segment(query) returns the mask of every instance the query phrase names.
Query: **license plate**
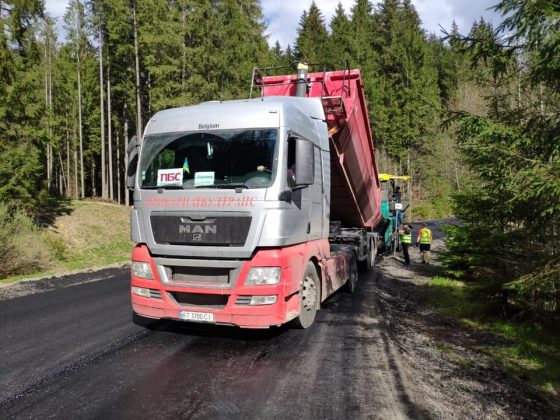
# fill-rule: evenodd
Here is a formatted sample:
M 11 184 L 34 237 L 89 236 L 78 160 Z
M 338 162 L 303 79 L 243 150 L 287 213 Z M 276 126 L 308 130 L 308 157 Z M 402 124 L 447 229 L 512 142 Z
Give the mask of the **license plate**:
M 205 322 L 214 322 L 214 314 L 212 313 L 201 312 L 179 311 L 179 319 L 182 320 L 186 321 Z

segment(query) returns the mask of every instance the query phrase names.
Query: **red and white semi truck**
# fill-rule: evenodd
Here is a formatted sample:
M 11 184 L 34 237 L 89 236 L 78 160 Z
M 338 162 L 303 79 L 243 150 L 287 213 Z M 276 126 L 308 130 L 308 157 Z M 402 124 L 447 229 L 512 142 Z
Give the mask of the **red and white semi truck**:
M 167 319 L 230 325 L 248 328 L 264 328 L 291 322 L 304 329 L 311 326 L 322 301 L 343 286 L 352 291 L 357 280 L 357 267 L 367 270 L 374 265 L 379 237 L 377 227 L 381 224 L 379 179 L 360 70 L 346 70 L 308 74 L 306 65 L 298 65 L 297 74 L 263 77 L 256 69 L 252 92 L 260 92 L 259 98 L 230 101 L 216 101 L 158 112 L 150 119 L 141 142 L 133 139 L 130 150 L 129 186 L 134 192 L 134 207 L 131 213 L 131 238 L 136 245 L 132 252 L 131 296 L 134 322 L 143 326 L 149 319 Z

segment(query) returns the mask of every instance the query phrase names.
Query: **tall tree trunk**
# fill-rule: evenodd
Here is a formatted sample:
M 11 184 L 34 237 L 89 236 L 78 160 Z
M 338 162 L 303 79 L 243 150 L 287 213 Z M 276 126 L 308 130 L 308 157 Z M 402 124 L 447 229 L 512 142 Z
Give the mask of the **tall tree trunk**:
M 106 169 L 105 154 L 105 124 L 104 120 L 105 116 L 104 109 L 104 86 L 103 63 L 103 33 L 100 25 L 99 32 L 100 45 L 99 48 L 99 74 L 100 96 L 100 110 L 101 120 L 100 124 L 101 134 L 101 182 L 102 198 L 107 199 Z
M 78 154 L 76 144 L 76 128 L 74 124 L 74 145 L 73 149 L 74 159 L 74 198 L 78 199 L 79 195 L 79 190 L 78 181 L 79 177 L 78 170 Z
M 81 83 L 79 54 L 78 56 L 78 95 L 79 117 L 79 138 L 80 160 L 80 189 L 81 187 L 80 195 L 81 199 L 85 197 L 84 179 L 83 150 L 83 138 L 82 115 L 82 104 Z
M 68 188 L 68 184 L 64 171 L 64 164 L 59 150 L 58 154 L 60 163 L 61 175 L 62 178 L 60 182 L 60 195 L 63 195 L 65 190 L 67 195 Z
M 66 123 L 66 148 L 67 170 L 67 177 L 68 175 L 67 190 L 66 194 L 70 199 L 71 195 L 70 190 L 71 190 L 70 186 L 71 180 L 71 167 L 70 156 L 70 152 L 69 131 L 68 126 Z
M 118 129 L 117 131 L 116 129 L 116 164 L 117 184 L 116 182 L 117 188 L 117 201 L 120 205 L 121 203 L 121 180 L 120 159 L 120 143 L 119 138 L 120 138 Z
M 45 105 L 48 114 L 48 108 L 49 104 L 48 95 L 48 36 L 47 29 L 45 26 L 45 47 L 44 62 L 45 66 L 44 71 L 44 76 L 45 98 Z M 46 145 L 47 170 L 47 181 L 48 189 L 50 189 L 51 181 L 51 173 L 50 150 L 50 138 Z M 48 133 L 50 121 L 47 118 L 47 133 Z
M 47 112 L 47 133 L 48 141 L 46 146 L 47 168 L 47 189 L 50 193 L 52 191 L 54 182 L 53 177 L 54 159 L 53 148 L 51 143 L 52 139 L 52 124 L 51 120 L 52 110 L 52 80 L 51 57 L 51 37 L 48 23 L 46 23 L 45 30 L 45 54 L 44 58 L 45 64 L 45 105 Z
M 59 196 L 63 196 L 64 194 L 64 184 L 65 182 L 63 172 L 59 172 Z M 61 170 L 63 171 L 63 167 L 61 167 Z M 63 164 L 62 162 L 61 164 Z
M 97 187 L 95 179 L 96 177 L 96 164 L 94 155 L 92 153 L 91 158 L 91 186 L 92 196 L 97 196 Z
M 81 50 L 79 41 L 78 39 L 77 46 L 77 71 L 78 93 L 78 108 L 79 130 L 79 137 L 80 159 L 80 185 L 81 189 L 80 193 L 80 197 L 85 198 L 84 177 L 83 152 L 83 141 L 82 106 L 81 77 Z M 78 17 L 78 37 L 81 33 L 81 29 L 80 20 Z M 78 4 L 80 3 L 78 0 Z
M 183 38 L 182 47 L 182 62 L 181 85 L 181 93 L 183 94 L 185 93 L 186 77 L 186 46 L 184 40 L 184 38 L 186 30 L 186 7 L 183 7 L 182 14 L 181 23 L 182 21 L 182 34 Z
M 74 179 L 75 183 L 74 188 L 74 198 L 77 199 L 79 198 L 79 188 L 78 181 L 79 177 L 78 170 L 78 152 L 76 146 L 74 149 Z
M 110 69 L 110 61 L 108 57 L 107 64 L 108 62 L 107 69 L 107 124 L 108 146 L 108 172 L 109 192 L 109 196 L 110 200 L 114 200 L 113 179 L 113 169 L 112 146 L 112 131 L 111 98 L 111 92 Z
M 147 87 L 148 105 L 147 103 L 148 109 L 148 115 L 151 115 L 152 113 L 152 93 L 151 95 L 152 90 L 151 79 L 151 75 L 148 71 L 147 76 Z
M 52 53 L 49 47 L 49 147 L 51 167 L 51 179 L 52 177 L 55 159 L 54 156 L 54 149 L 52 144 L 50 140 L 53 136 L 53 130 L 52 123 L 51 119 L 53 110 L 52 85 Z
M 410 152 L 410 148 L 408 148 L 407 151 L 407 173 L 410 177 L 408 183 L 408 195 L 409 203 L 408 216 L 408 220 L 411 221 L 413 216 L 413 208 L 412 187 L 412 183 L 411 179 L 412 179 L 411 165 Z M 402 173 L 399 175 L 403 175 Z
M 128 207 L 130 204 L 130 193 L 128 189 L 128 129 L 128 109 L 126 101 L 123 107 L 123 120 L 124 122 L 123 127 L 124 149 L 124 182 L 125 204 Z
M 50 47 L 50 34 L 49 36 L 49 44 L 48 67 L 48 93 L 49 125 L 48 131 L 49 139 L 49 152 L 50 158 L 49 160 L 50 164 L 50 168 L 51 180 L 49 183 L 49 189 L 51 188 L 52 178 L 55 159 L 54 156 L 54 152 L 52 143 L 51 143 L 53 135 L 52 121 L 51 120 L 53 110 L 52 77 L 52 53 Z
M 137 6 L 136 0 L 132 0 L 133 26 L 134 45 L 135 55 L 135 60 L 136 82 L 135 86 L 136 90 L 136 105 L 137 121 L 136 134 L 139 142 L 141 140 L 142 134 L 142 111 L 141 102 L 140 79 L 140 65 L 139 61 L 138 38 Z

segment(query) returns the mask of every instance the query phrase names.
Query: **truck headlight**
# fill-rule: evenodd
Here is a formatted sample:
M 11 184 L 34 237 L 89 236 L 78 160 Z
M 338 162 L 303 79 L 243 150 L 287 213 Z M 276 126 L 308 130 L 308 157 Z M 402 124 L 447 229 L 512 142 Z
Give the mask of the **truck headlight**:
M 260 305 L 268 305 L 275 304 L 277 301 L 277 295 L 272 295 L 270 296 L 252 296 L 249 305 L 255 306 Z
M 245 285 L 271 285 L 278 284 L 280 280 L 281 268 L 279 267 L 254 267 L 250 269 L 247 277 Z
M 147 262 L 143 262 L 133 261 L 131 265 L 131 269 L 133 276 L 140 278 L 149 279 L 153 279 L 153 276 L 151 268 L 149 263 Z
M 151 296 L 150 289 L 137 287 L 132 287 L 132 292 L 137 295 L 148 298 L 152 297 Z

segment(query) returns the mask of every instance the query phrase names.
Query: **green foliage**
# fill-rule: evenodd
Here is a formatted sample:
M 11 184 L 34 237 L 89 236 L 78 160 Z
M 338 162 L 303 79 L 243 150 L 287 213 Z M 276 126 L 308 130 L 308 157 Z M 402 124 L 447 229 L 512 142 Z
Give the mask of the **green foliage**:
M 518 278 L 517 287 L 495 288 L 497 293 L 518 292 L 518 297 L 513 296 L 514 302 L 538 311 L 548 308 L 549 312 L 558 314 L 558 294 L 544 295 L 538 291 L 549 286 L 550 277 L 541 275 L 542 268 L 550 262 L 559 245 L 557 228 L 560 212 L 558 169 L 558 160 L 550 153 L 549 147 L 539 148 L 541 132 L 536 139 L 532 128 L 509 125 L 483 117 L 473 116 L 462 116 L 459 132 L 461 147 L 466 163 L 477 171 L 478 184 L 456 196 L 455 213 L 464 223 L 452 233 L 449 241 L 450 251 L 472 269 L 486 274 L 480 277 L 490 286 L 502 285 Z M 527 293 L 527 283 L 536 293 L 531 299 L 523 298 Z M 538 302 L 538 295 L 545 299 Z
M 557 325 L 544 325 L 532 322 L 514 321 L 505 321 L 497 314 L 493 305 L 489 302 L 480 298 L 481 294 L 480 286 L 450 279 L 445 277 L 435 277 L 430 282 L 427 294 L 429 302 L 443 315 L 457 319 L 465 326 L 493 334 L 496 338 L 491 345 L 484 345 L 477 348 L 478 351 L 484 353 L 510 373 L 528 380 L 544 389 L 557 392 L 560 388 L 560 340 L 556 332 Z M 453 348 L 445 344 L 439 344 L 437 348 L 461 366 L 463 362 L 454 355 Z
M 301 17 L 297 31 L 298 36 L 296 42 L 295 55 L 298 60 L 312 64 L 322 64 L 329 60 L 324 47 L 328 44 L 328 36 L 321 12 L 313 1 L 308 11 L 305 11 Z
M 469 41 L 474 81 L 487 92 L 486 101 L 490 112 L 485 116 L 459 113 L 455 115 L 459 145 L 464 163 L 473 171 L 473 183 L 455 196 L 455 213 L 464 223 L 452 230 L 449 240 L 448 263 L 466 270 L 485 290 L 486 298 L 495 299 L 507 312 L 523 310 L 545 321 L 560 316 L 559 304 L 558 253 L 560 249 L 560 179 L 558 175 L 560 168 L 560 97 L 546 78 L 550 68 L 542 68 L 534 58 L 544 54 L 545 42 L 520 45 L 504 45 L 489 25 L 481 21 L 474 25 Z M 506 20 L 506 26 L 514 32 L 513 41 L 522 35 L 536 36 L 532 28 L 536 23 L 530 13 L 525 16 L 519 15 L 521 9 L 525 10 L 518 1 L 503 1 L 498 9 L 516 13 Z M 543 40 L 555 37 L 559 29 L 541 25 Z M 540 85 L 534 86 L 530 82 L 540 75 Z M 527 59 L 528 69 L 520 66 L 520 59 Z
M 548 264 L 541 270 L 535 273 L 528 274 L 506 285 L 505 287 L 515 292 L 516 304 L 526 309 L 534 311 L 544 318 L 549 314 L 559 312 L 560 296 L 560 261 Z
M 107 140 L 111 121 L 113 172 L 119 171 L 122 189 L 125 138 L 144 127 L 136 127 L 135 59 L 132 11 L 136 10 L 139 50 L 139 98 L 143 124 L 156 112 L 164 108 L 194 104 L 205 100 L 242 98 L 248 95 L 252 68 L 256 65 L 291 65 L 296 58 L 333 69 L 341 69 L 347 59 L 352 67 L 361 69 L 370 108 L 370 117 L 379 146 L 384 148 L 394 162 L 417 179 L 424 200 L 445 199 L 454 184 L 447 182 L 431 182 L 436 178 L 447 180 L 432 163 L 442 143 L 436 142 L 441 104 L 439 98 L 450 94 L 440 92 L 440 74 L 453 74 L 446 68 L 446 46 L 440 42 L 438 53 L 421 28 L 418 16 L 409 0 L 385 0 L 375 10 L 368 0 L 356 0 L 348 15 L 339 3 L 330 24 L 331 34 L 327 32 L 321 12 L 314 2 L 301 18 L 295 47 L 275 45 L 271 50 L 267 46 L 262 10 L 257 0 L 177 1 L 71 0 L 65 14 L 66 38 L 57 43 L 53 19 L 44 19 L 44 5 L 39 1 L 9 2 L 0 18 L 8 29 L 0 34 L 0 97 L 0 156 L 4 157 L 0 166 L 0 200 L 15 202 L 30 209 L 35 207 L 39 192 L 46 190 L 72 197 L 97 195 L 101 192 L 102 129 Z M 105 116 L 102 128 L 100 96 L 106 113 L 111 98 L 111 116 Z M 101 87 L 99 62 L 102 56 L 103 83 Z M 82 122 L 78 115 L 79 100 L 82 106 Z M 82 170 L 85 181 L 85 192 L 81 187 Z M 115 150 L 117 140 L 120 153 L 117 161 Z M 78 92 L 78 74 L 81 80 L 81 96 Z
M 71 0 L 64 16 L 66 39 L 57 44 L 53 20 L 44 15 L 44 1 L 4 1 L 0 17 L 0 160 L 0 201 L 8 201 L 30 210 L 36 208 L 41 190 L 77 198 L 82 194 L 95 196 L 100 192 L 102 159 L 101 132 L 105 131 L 107 140 L 111 121 L 113 171 L 116 179 L 118 170 L 121 181 L 117 188 L 123 190 L 125 141 L 136 128 L 135 63 L 132 12 L 133 3 L 126 0 Z M 144 124 L 156 112 L 164 108 L 188 105 L 211 99 L 246 98 L 249 89 L 252 66 L 268 62 L 270 56 L 265 37 L 265 27 L 259 2 L 255 0 L 222 0 L 210 2 L 198 0 L 140 1 L 136 3 L 139 47 L 141 115 Z M 105 125 L 101 127 L 100 95 L 106 112 L 111 98 L 111 116 L 105 115 Z M 102 54 L 103 85 L 101 87 L 99 63 Z M 77 112 L 80 100 L 82 107 L 82 122 Z M 84 191 L 81 186 L 82 171 L 85 180 Z M 78 75 L 81 83 L 81 95 L 78 91 Z M 120 154 L 117 161 L 117 140 Z
M 8 276 L 32 272 L 47 266 L 49 260 L 50 254 L 39 229 L 34 225 L 32 221 L 23 211 L 12 208 L 11 210 L 7 205 L 0 203 L 0 249 L 2 249 L 3 261 L 0 267 L 0 279 Z
M 379 81 L 372 94 L 374 105 L 373 124 L 380 143 L 396 161 L 405 161 L 410 153 L 416 160 L 429 155 L 428 148 L 437 131 L 438 116 L 441 105 L 437 79 L 437 73 L 425 34 L 420 27 L 418 15 L 410 3 L 393 0 L 386 0 L 379 5 L 381 9 L 377 17 L 379 28 L 376 46 L 379 56 Z
M 443 198 L 439 198 L 429 202 L 422 202 L 414 203 L 413 208 L 413 216 L 414 220 L 431 220 L 449 217 L 453 215 L 452 207 L 452 203 L 450 199 Z
M 351 50 L 352 42 L 354 42 L 353 34 L 355 34 L 350 25 L 350 21 L 346 15 L 341 3 L 339 3 L 331 20 L 329 25 L 331 30 L 331 35 L 329 38 L 328 48 L 329 54 L 327 64 L 329 68 L 336 69 L 352 57 Z
M 560 16 L 560 4 L 554 0 L 538 0 L 529 2 L 522 0 L 503 0 L 494 8 L 506 16 L 500 28 L 513 34 L 509 38 L 514 42 L 522 42 L 524 46 L 531 55 L 531 61 L 530 73 L 534 82 L 545 82 L 556 88 L 560 85 L 560 30 L 558 23 Z
M 46 132 L 41 128 L 44 112 L 38 87 L 41 82 L 39 63 L 39 50 L 36 42 L 34 29 L 40 10 L 40 2 L 31 1 L 27 2 L 8 2 L 7 15 L 0 13 L 0 85 L 0 202 L 7 202 L 29 210 L 34 207 L 40 191 L 46 187 L 42 177 L 41 155 L 40 151 L 46 138 Z

